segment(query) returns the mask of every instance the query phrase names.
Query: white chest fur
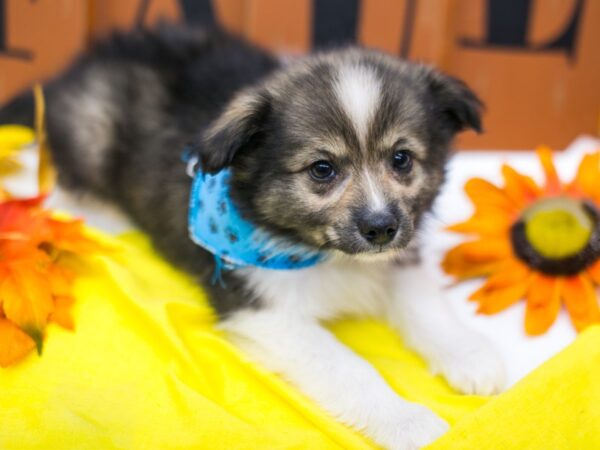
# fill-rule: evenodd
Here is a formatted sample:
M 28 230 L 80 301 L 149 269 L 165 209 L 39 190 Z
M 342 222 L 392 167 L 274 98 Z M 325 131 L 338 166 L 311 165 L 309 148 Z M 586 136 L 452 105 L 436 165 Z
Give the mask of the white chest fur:
M 384 303 L 390 294 L 392 269 L 391 262 L 366 262 L 342 260 L 335 260 L 302 270 L 278 271 L 255 268 L 245 270 L 249 286 L 266 306 L 274 309 L 302 315 L 319 320 L 327 320 L 346 315 L 372 316 L 381 314 Z

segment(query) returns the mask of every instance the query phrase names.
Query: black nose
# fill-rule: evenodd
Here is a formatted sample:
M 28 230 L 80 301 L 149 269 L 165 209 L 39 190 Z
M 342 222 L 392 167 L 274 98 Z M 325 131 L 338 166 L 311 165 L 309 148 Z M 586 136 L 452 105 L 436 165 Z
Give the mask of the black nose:
M 396 235 L 398 228 L 398 220 L 392 213 L 383 213 L 371 214 L 363 218 L 358 221 L 358 227 L 361 234 L 365 239 L 374 245 L 384 245 L 392 241 Z

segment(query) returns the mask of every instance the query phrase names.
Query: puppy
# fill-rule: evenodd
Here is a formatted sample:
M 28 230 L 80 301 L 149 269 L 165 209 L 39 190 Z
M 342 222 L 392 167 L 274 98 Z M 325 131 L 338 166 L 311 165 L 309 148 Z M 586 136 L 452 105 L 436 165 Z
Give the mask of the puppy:
M 372 316 L 386 321 L 455 388 L 469 394 L 492 394 L 503 386 L 503 368 L 495 352 L 482 337 L 461 327 L 444 306 L 441 293 L 419 268 L 416 234 L 444 179 L 444 168 L 454 135 L 467 128 L 480 131 L 481 102 L 465 84 L 432 69 L 369 50 L 350 48 L 310 56 L 286 67 L 269 54 L 220 31 L 162 27 L 154 31 L 138 30 L 98 44 L 62 75 L 46 85 L 48 137 L 63 186 L 84 190 L 115 202 L 130 215 L 165 257 L 201 282 L 229 337 L 252 359 L 278 373 L 346 425 L 359 430 L 386 449 L 416 449 L 431 442 L 447 430 L 446 423 L 424 407 L 401 399 L 371 366 L 339 342 L 320 322 L 348 315 Z M 209 219 L 209 234 L 232 226 L 226 208 L 235 208 L 252 233 L 241 237 L 228 231 L 229 246 L 260 234 L 259 246 L 270 246 L 276 257 L 288 257 L 290 265 L 274 267 L 261 260 L 232 260 L 196 235 L 190 220 Z M 213 181 L 223 172 L 222 188 L 227 201 L 208 208 L 204 198 L 189 198 L 196 179 Z M 25 94 L 0 111 L 0 122 L 31 123 L 32 96 Z M 184 148 L 197 165 L 193 181 L 181 159 Z M 215 219 L 220 208 L 225 218 Z

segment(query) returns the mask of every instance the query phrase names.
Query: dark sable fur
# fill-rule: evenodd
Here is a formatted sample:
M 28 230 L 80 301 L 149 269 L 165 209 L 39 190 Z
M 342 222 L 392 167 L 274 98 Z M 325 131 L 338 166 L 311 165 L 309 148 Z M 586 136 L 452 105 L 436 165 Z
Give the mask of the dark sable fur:
M 214 257 L 188 239 L 187 210 L 191 180 L 187 175 L 181 157 L 184 148 L 202 128 L 218 115 L 235 92 L 265 76 L 278 66 L 276 61 L 269 55 L 219 31 L 187 30 L 165 27 L 155 31 L 141 30 L 126 34 L 117 34 L 108 41 L 99 43 L 87 54 L 78 59 L 66 73 L 46 86 L 48 110 L 48 134 L 61 184 L 71 189 L 88 190 L 117 203 L 149 234 L 158 250 L 177 266 L 199 278 L 209 293 L 216 311 L 222 314 L 254 300 L 239 277 L 224 273 L 223 279 L 227 289 L 211 283 L 214 267 Z M 97 99 L 100 103 L 111 102 L 105 114 L 112 122 L 101 129 L 101 133 L 110 135 L 110 141 L 97 151 L 102 155 L 99 161 L 92 161 L 88 153 L 90 143 L 78 143 L 73 132 L 78 128 L 86 129 L 95 125 L 81 111 L 84 107 L 81 99 L 85 94 L 96 95 L 89 86 L 98 79 L 110 86 L 110 92 Z M 29 92 L 10 102 L 10 108 L 0 110 L 1 123 L 20 123 L 31 125 L 33 106 Z M 144 99 L 158 95 L 162 98 L 153 111 L 145 110 Z
M 152 238 L 155 246 L 174 264 L 197 277 L 208 291 L 212 304 L 220 315 L 259 301 L 245 287 L 244 278 L 236 273 L 222 273 L 224 285 L 210 283 L 214 268 L 213 256 L 191 243 L 186 226 L 190 182 L 180 158 L 185 145 L 193 141 L 193 150 L 199 153 L 205 169 L 213 172 L 231 164 L 233 169 L 232 197 L 245 215 L 256 224 L 276 234 L 318 247 L 333 247 L 350 253 L 363 250 L 349 229 L 339 228 L 345 243 L 323 243 L 318 236 L 323 226 L 341 221 L 332 211 L 314 209 L 306 205 L 297 188 L 302 172 L 289 164 L 305 151 L 311 137 L 325 136 L 341 138 L 353 163 L 380 164 L 377 154 L 363 156 L 351 123 L 331 91 L 338 65 L 350 62 L 371 66 L 382 81 L 382 101 L 367 139 L 375 147 L 386 130 L 402 125 L 425 146 L 427 154 L 419 164 L 426 182 L 418 193 L 393 206 L 410 219 L 410 227 L 417 226 L 424 211 L 428 210 L 441 183 L 449 146 L 455 133 L 466 128 L 480 129 L 480 102 L 464 84 L 424 67 L 400 62 L 375 52 L 348 50 L 311 59 L 295 68 L 279 70 L 275 58 L 218 30 L 194 30 L 164 27 L 154 31 L 142 30 L 116 35 L 76 61 L 65 74 L 47 85 L 48 133 L 62 184 L 74 189 L 87 190 L 118 203 Z M 29 123 L 32 112 L 31 95 L 25 94 L 0 111 L 0 123 Z M 323 195 L 328 187 L 306 184 L 306 195 Z M 397 179 L 399 186 L 411 184 L 411 176 Z M 399 199 L 385 197 L 391 204 Z M 340 161 L 340 167 L 352 167 Z

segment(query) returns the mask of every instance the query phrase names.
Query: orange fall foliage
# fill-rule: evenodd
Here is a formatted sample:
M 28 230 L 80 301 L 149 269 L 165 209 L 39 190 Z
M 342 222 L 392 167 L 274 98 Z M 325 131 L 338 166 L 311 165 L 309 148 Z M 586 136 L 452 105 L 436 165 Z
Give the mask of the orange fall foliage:
M 70 311 L 73 301 L 71 290 L 74 274 L 73 269 L 66 262 L 70 256 L 88 254 L 102 250 L 103 246 L 84 234 L 81 220 L 60 220 L 53 217 L 51 212 L 42 208 L 43 196 L 30 199 L 0 202 L 0 366 L 5 367 L 15 363 L 35 349 L 41 354 L 47 323 L 53 322 L 64 328 L 72 330 L 74 326 Z

